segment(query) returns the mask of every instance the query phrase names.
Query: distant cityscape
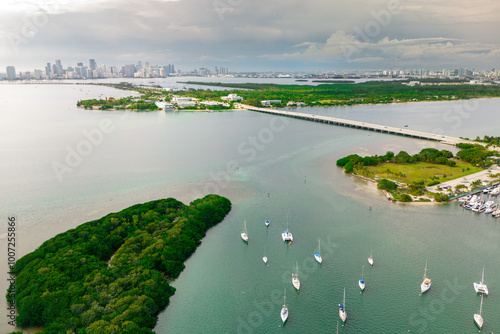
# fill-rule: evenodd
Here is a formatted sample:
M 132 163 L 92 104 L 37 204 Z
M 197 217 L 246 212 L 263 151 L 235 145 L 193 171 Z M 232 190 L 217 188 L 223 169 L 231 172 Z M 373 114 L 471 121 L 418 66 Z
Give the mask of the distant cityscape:
M 181 71 L 172 64 L 160 66 L 140 61 L 136 64 L 130 64 L 119 67 L 115 66 L 99 65 L 95 59 L 90 59 L 87 66 L 82 61 L 73 66 L 63 67 L 61 60 L 57 60 L 53 63 L 48 62 L 44 69 L 34 69 L 33 71 L 17 72 L 15 66 L 6 66 L 6 73 L 0 73 L 0 80 L 53 80 L 78 79 L 125 78 L 164 78 L 174 76 L 230 77 L 267 78 L 288 78 L 305 79 L 309 78 L 322 79 L 338 79 L 375 78 L 379 77 L 392 78 L 437 78 L 460 79 L 471 79 L 479 81 L 494 81 L 500 79 L 500 69 L 485 70 L 462 68 L 457 68 L 437 70 L 415 69 L 401 69 L 358 71 L 347 71 L 303 72 L 233 72 L 227 67 L 217 66 L 213 69 L 202 67 L 189 71 Z

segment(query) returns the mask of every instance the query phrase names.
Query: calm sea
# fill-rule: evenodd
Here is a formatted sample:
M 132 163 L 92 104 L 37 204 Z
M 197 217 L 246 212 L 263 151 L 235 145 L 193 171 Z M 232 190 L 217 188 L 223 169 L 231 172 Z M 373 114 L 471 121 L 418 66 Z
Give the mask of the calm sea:
M 0 247 L 5 250 L 7 216 L 15 216 L 18 221 L 16 251 L 17 258 L 32 251 L 48 238 L 82 223 L 137 203 L 160 198 L 174 197 L 186 203 L 205 194 L 214 192 L 228 197 L 233 202 L 233 210 L 222 223 L 210 230 L 195 254 L 186 263 L 186 269 L 173 284 L 177 290 L 168 308 L 159 316 L 156 333 L 335 333 L 338 316 L 338 305 L 346 289 L 347 324 L 338 326 L 341 333 L 477 333 L 472 316 L 479 311 L 480 298 L 474 292 L 472 282 L 480 280 L 483 265 L 490 294 L 483 302 L 484 332 L 500 331 L 500 290 L 499 221 L 489 216 L 464 211 L 455 203 L 443 205 L 405 205 L 388 202 L 371 184 L 345 175 L 334 165 L 337 159 L 348 154 L 383 154 L 388 150 L 414 153 L 425 147 L 451 148 L 433 143 L 244 111 L 201 113 L 158 112 L 148 113 L 87 111 L 75 107 L 78 99 L 131 95 L 114 89 L 84 85 L 2 85 L 0 89 L 1 217 L 5 222 L 0 232 Z M 468 137 L 498 134 L 500 99 L 483 99 L 469 102 L 443 102 L 308 109 L 302 111 L 432 132 Z M 421 297 L 420 288 L 426 259 L 433 287 Z M 284 328 L 279 315 L 285 287 L 290 315 Z M 0 289 L 5 292 L 7 277 L 7 258 L 5 254 L 1 259 Z M 291 277 L 297 265 L 302 288 L 299 294 L 292 289 Z M 288 224 L 295 240 L 290 246 L 282 242 L 281 234 Z M 244 220 L 251 241 L 246 246 L 240 238 Z M 313 254 L 318 248 L 321 239 L 322 266 L 314 261 Z M 358 286 L 363 264 L 366 289 L 362 294 Z M 2 320 L 0 333 L 14 330 Z M 3 297 L 0 303 L 3 320 L 7 312 Z M 372 251 L 375 265 L 371 268 L 366 260 Z M 267 266 L 262 262 L 262 256 L 270 258 Z M 263 222 L 268 219 L 272 222 L 267 229 Z

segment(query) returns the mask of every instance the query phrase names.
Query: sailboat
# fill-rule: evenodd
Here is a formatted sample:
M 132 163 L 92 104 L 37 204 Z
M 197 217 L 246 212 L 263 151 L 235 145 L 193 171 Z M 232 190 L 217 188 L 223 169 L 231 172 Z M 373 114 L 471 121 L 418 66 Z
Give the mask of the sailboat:
M 368 262 L 372 267 L 374 263 L 372 255 L 372 251 L 371 254 L 369 258 L 368 257 Z
M 484 284 L 484 266 L 483 268 L 482 277 L 480 283 L 473 283 L 474 288 L 476 292 L 476 293 L 480 293 L 488 295 L 488 289 L 486 284 Z
M 479 314 L 474 314 L 474 320 L 479 329 L 482 329 L 483 323 L 483 319 L 481 313 L 482 313 L 483 295 L 481 295 L 481 299 L 480 310 Z
M 282 237 L 283 241 L 292 241 L 293 243 L 293 238 L 292 234 L 288 231 L 288 215 L 287 218 L 287 227 L 285 231 L 285 232 L 282 233 Z
M 341 320 L 345 323 L 347 315 L 345 309 L 345 289 L 344 287 L 344 292 L 343 303 L 339 304 L 339 316 Z
M 268 220 L 267 221 L 266 219 L 265 224 L 267 228 L 270 224 L 270 221 Z
M 361 290 L 364 290 L 365 288 L 365 282 L 363 278 L 364 270 L 364 264 L 362 267 L 362 276 L 358 283 L 359 286 Z
M 241 232 L 241 237 L 244 242 L 248 242 L 249 239 L 247 234 L 246 221 L 244 221 L 244 229 L 242 233 Z
M 316 252 L 315 251 L 314 256 L 317 262 L 321 264 L 322 262 L 322 258 L 320 254 L 320 240 L 318 240 L 318 252 Z
M 296 290 L 299 291 L 300 289 L 300 282 L 298 278 L 298 261 L 297 264 L 296 274 L 293 274 L 292 272 L 292 283 Z
M 286 304 L 286 289 L 285 287 L 284 294 L 284 303 L 282 308 L 280 314 L 283 324 L 285 323 L 287 319 L 289 314 L 288 311 Z
M 423 279 L 423 281 L 421 285 L 421 293 L 423 293 L 429 290 L 431 286 L 431 279 L 427 278 L 426 275 L 427 265 L 427 261 L 426 259 L 426 264 Z

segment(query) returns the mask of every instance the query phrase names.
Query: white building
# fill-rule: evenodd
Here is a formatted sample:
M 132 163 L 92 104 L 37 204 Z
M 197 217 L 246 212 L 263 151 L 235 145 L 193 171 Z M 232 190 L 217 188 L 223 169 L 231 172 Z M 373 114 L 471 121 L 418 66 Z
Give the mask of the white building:
M 222 106 L 225 104 L 221 102 L 211 101 L 204 101 L 199 103 L 201 104 L 199 105 L 210 106 Z
M 272 104 L 281 104 L 281 100 L 265 100 L 261 101 L 261 103 L 263 106 L 270 106 Z
M 158 108 L 165 110 L 173 109 L 173 104 L 166 102 L 160 101 L 156 101 L 155 103 Z
M 244 99 L 236 94 L 228 94 L 230 95 L 221 97 L 221 100 L 228 101 L 240 101 Z
M 194 101 L 195 102 L 198 100 L 193 98 L 187 97 L 181 97 L 175 96 L 171 99 L 171 103 L 181 103 Z
M 177 102 L 177 104 L 179 108 L 192 107 L 196 106 L 196 102 L 194 101 L 180 101 L 182 102 Z

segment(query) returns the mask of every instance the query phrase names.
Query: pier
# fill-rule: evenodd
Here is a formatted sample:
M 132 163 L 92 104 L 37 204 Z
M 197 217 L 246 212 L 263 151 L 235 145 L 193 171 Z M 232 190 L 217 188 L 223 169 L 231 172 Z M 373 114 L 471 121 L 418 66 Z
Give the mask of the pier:
M 290 111 L 280 110 L 269 108 L 262 108 L 241 104 L 239 106 L 244 109 L 254 111 L 281 116 L 295 118 L 310 121 L 318 122 L 332 125 L 350 127 L 365 130 L 420 139 L 435 141 L 445 144 L 454 146 L 459 143 L 467 143 L 484 145 L 484 143 L 477 142 L 454 137 L 418 131 L 402 128 L 387 126 L 364 122 L 343 119 L 326 116 L 308 114 Z

